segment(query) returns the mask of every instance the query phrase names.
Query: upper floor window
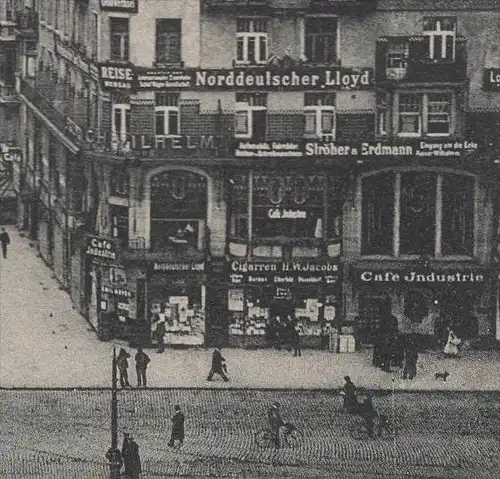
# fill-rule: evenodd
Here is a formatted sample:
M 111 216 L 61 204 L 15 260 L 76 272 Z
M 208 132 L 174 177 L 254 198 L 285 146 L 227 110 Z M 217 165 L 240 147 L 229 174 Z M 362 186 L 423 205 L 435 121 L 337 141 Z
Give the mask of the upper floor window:
M 456 27 L 456 19 L 449 17 L 428 17 L 424 19 L 424 35 L 428 48 L 429 58 L 435 60 L 446 60 L 453 61 L 455 57 Z
M 454 110 L 453 105 L 453 98 L 451 93 L 441 92 L 434 93 L 400 93 L 398 98 L 397 117 L 397 131 L 400 136 L 414 136 L 416 137 L 424 135 L 435 136 L 449 136 L 453 131 L 453 122 L 452 114 Z
M 237 21 L 236 46 L 236 62 L 246 64 L 254 64 L 265 63 L 268 57 L 268 20 L 260 18 L 239 18 Z
M 429 171 L 404 171 L 377 174 L 364 177 L 362 185 L 362 216 L 363 232 L 362 254 L 380 254 L 392 256 L 409 255 L 426 255 L 434 257 L 451 256 L 472 256 L 474 243 L 474 178 L 466 175 Z
M 112 132 L 113 149 L 123 148 L 127 141 L 128 135 L 130 131 L 130 104 L 113 104 L 112 111 L 112 120 L 111 124 Z
M 179 93 L 155 93 L 155 135 L 180 135 L 180 122 L 179 99 Z
M 323 63 L 327 64 L 336 62 L 338 58 L 338 22 L 336 17 L 305 17 L 304 40 L 304 53 L 307 61 L 315 63 Z
M 304 108 L 305 118 L 305 136 L 322 138 L 326 136 L 333 140 L 335 136 L 335 93 L 305 93 L 304 100 L 305 104 Z
M 110 25 L 110 59 L 117 61 L 129 61 L 129 18 L 118 18 L 112 17 L 109 19 Z
M 156 63 L 181 63 L 181 19 L 156 19 Z
M 267 94 L 263 93 L 236 93 L 235 135 L 238 138 L 244 138 L 251 139 L 255 141 L 265 141 L 267 126 Z

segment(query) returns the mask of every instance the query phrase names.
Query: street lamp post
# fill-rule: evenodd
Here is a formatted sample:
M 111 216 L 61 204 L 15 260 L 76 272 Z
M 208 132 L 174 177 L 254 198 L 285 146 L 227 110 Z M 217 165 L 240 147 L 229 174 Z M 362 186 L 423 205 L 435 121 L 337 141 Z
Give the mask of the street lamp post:
M 121 454 L 117 446 L 118 418 L 118 411 L 117 404 L 118 406 L 117 393 L 117 367 L 116 348 L 113 348 L 112 371 L 112 389 L 111 412 L 111 446 L 106 455 L 109 462 L 110 470 L 110 479 L 118 479 L 121 477 L 120 472 L 122 460 L 121 459 Z

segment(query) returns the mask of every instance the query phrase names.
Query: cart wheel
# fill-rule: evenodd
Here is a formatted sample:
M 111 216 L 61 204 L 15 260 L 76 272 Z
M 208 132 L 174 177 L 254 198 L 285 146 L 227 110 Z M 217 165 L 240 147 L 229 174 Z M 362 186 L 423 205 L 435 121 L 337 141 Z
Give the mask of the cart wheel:
M 270 430 L 263 429 L 255 434 L 255 441 L 258 447 L 263 448 L 269 448 L 272 442 L 272 434 Z

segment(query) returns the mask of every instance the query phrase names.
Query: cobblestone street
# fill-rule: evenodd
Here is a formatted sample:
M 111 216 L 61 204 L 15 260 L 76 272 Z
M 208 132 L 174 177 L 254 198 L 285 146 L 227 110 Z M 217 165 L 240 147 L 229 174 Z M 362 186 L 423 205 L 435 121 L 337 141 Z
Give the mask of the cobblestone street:
M 128 390 L 119 392 L 119 442 L 124 429 L 133 432 L 140 447 L 144 477 L 188 476 L 343 477 L 498 477 L 500 450 L 498 435 L 500 427 L 500 402 L 498 393 L 413 393 L 377 394 L 374 399 L 376 409 L 393 417 L 396 432 L 390 437 L 375 440 L 367 438 L 361 419 L 341 412 L 341 399 L 336 393 L 305 391 L 297 392 L 279 391 L 199 390 Z M 110 443 L 110 391 L 94 390 L 21 391 L 3 390 L 0 394 L 2 423 L 0 427 L 0 477 L 105 477 L 108 470 L 104 455 Z M 284 419 L 296 424 L 304 433 L 304 443 L 297 449 L 258 449 L 254 442 L 254 433 L 265 425 L 267 407 L 275 399 L 282 404 Z M 182 405 L 187 415 L 185 445 L 180 451 L 167 448 L 170 430 L 169 418 L 176 403 Z

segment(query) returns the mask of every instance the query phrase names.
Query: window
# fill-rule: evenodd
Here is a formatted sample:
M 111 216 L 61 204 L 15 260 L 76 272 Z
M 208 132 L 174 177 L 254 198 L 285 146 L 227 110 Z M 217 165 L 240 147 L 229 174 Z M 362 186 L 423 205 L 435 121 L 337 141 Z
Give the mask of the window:
M 266 117 L 267 105 L 267 94 L 263 93 L 236 93 L 235 133 L 236 138 L 243 138 L 252 139 L 255 141 L 265 141 L 267 125 Z
M 155 135 L 180 135 L 180 122 L 179 99 L 179 94 L 175 93 L 155 93 Z
M 99 54 L 99 16 L 98 12 L 93 12 L 93 24 L 92 31 L 93 29 L 92 38 L 92 57 L 93 59 L 97 59 Z
M 181 19 L 156 19 L 156 62 L 165 64 L 170 63 L 181 63 Z
M 25 56 L 25 75 L 28 77 L 35 77 L 36 73 L 36 57 L 32 56 Z
M 166 248 L 191 247 L 195 249 L 201 249 L 206 220 L 207 206 L 207 182 L 205 177 L 188 171 L 169 171 L 158 174 L 151 179 L 151 243 L 153 250 L 159 251 Z
M 237 50 L 236 59 L 237 63 L 250 64 L 254 64 L 265 63 L 268 57 L 268 36 L 267 32 L 268 26 L 268 20 L 257 18 L 237 18 L 236 49 Z
M 114 144 L 113 149 L 123 148 L 126 143 L 128 138 L 128 134 L 130 130 L 130 104 L 113 104 L 112 127 L 112 139 Z
M 129 61 L 129 18 L 110 18 L 110 59 L 117 61 Z
M 456 21 L 454 18 L 446 17 L 430 17 L 424 19 L 424 35 L 428 50 L 429 58 L 433 60 L 444 60 L 453 61 L 455 57 L 456 25 Z
M 338 59 L 337 45 L 338 43 L 338 22 L 336 17 L 306 17 L 305 22 L 305 38 L 304 53 L 307 61 L 314 63 L 330 64 L 335 63 Z
M 448 93 L 403 94 L 399 94 L 398 109 L 398 134 L 401 136 L 420 136 L 424 135 L 435 136 L 449 136 L 452 132 L 452 95 Z
M 449 256 L 472 256 L 474 244 L 474 178 L 467 175 L 429 171 L 403 171 L 390 173 L 381 173 L 364 177 L 362 184 L 363 205 L 362 222 L 363 226 L 362 253 L 395 256 L 405 255 L 438 257 Z
M 56 30 L 59 30 L 60 26 L 60 10 L 61 12 L 60 0 L 54 0 L 54 26 Z
M 404 42 L 389 42 L 386 60 L 386 75 L 388 79 L 395 80 L 400 80 L 406 77 L 408 64 L 409 52 L 409 44 Z
M 305 93 L 304 99 L 305 105 L 304 109 L 305 117 L 305 136 L 322 138 L 326 136 L 330 139 L 335 139 L 335 93 Z
M 125 206 L 110 205 L 110 212 L 112 231 L 112 237 L 127 241 L 129 234 L 129 208 Z
M 389 94 L 378 92 L 376 100 L 376 136 L 384 136 L 388 135 L 388 131 L 390 119 L 390 113 L 389 108 L 390 102 L 390 98 Z
M 6 8 L 6 18 L 5 16 L 6 21 L 13 21 L 15 20 L 14 15 L 14 10 L 15 8 L 13 0 L 7 0 L 5 8 Z

